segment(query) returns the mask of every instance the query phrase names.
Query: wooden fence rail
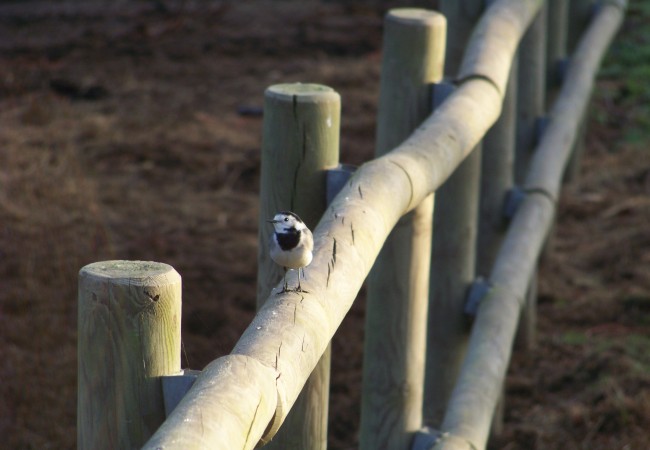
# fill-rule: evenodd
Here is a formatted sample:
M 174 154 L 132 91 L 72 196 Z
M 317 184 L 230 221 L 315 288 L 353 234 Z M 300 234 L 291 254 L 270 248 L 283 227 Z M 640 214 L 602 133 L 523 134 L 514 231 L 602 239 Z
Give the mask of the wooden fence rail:
M 352 305 L 364 281 L 377 261 L 371 278 L 368 326 L 398 330 L 395 339 L 369 333 L 365 362 L 361 444 L 363 448 L 484 449 L 507 367 L 517 325 L 540 253 L 553 220 L 562 177 L 580 128 L 598 66 L 622 19 L 625 1 L 604 1 L 574 54 L 562 87 L 522 180 L 522 195 L 506 234 L 498 219 L 481 217 L 490 234 L 491 250 L 483 254 L 478 267 L 489 276 L 470 334 L 454 357 L 459 365 L 442 384 L 450 386 L 433 397 L 423 396 L 424 349 L 397 349 L 392 358 L 381 361 L 382 345 L 423 346 L 425 317 L 412 317 L 425 314 L 428 267 L 433 195 L 468 157 L 499 118 L 503 107 L 507 113 L 492 130 L 488 156 L 496 153 L 495 142 L 514 150 L 515 81 L 510 81 L 518 45 L 534 20 L 547 14 L 543 0 L 495 0 L 474 26 L 457 67 L 453 90 L 428 118 L 427 83 L 440 80 L 445 19 L 437 13 L 414 9 L 395 10 L 387 15 L 384 58 L 399 58 L 404 45 L 414 45 L 432 58 L 430 62 L 413 60 L 392 67 L 383 61 L 377 158 L 360 167 L 326 209 L 314 231 L 314 258 L 302 283 L 305 292 L 269 293 L 270 266 L 260 269 L 259 311 L 230 354 L 213 361 L 200 373 L 193 386 L 145 444 L 152 427 L 125 441 L 125 448 L 166 449 L 251 449 L 272 440 L 290 413 L 312 371 L 327 353 L 329 342 Z M 338 95 L 328 88 L 309 85 L 296 88 L 309 93 L 302 99 L 292 86 L 269 88 L 265 110 L 266 178 L 262 182 L 270 207 L 294 208 L 321 214 L 293 191 L 303 175 L 306 191 L 311 180 L 338 162 Z M 110 279 L 88 284 L 92 267 L 82 269 L 80 281 L 80 347 L 79 448 L 98 448 L 90 444 L 111 438 L 117 429 L 93 424 L 102 414 L 87 417 L 93 383 L 81 383 L 82 366 L 85 380 L 92 380 L 103 368 L 88 358 L 89 319 L 106 306 L 129 312 L 118 325 L 127 337 L 152 327 L 133 318 L 151 317 L 156 331 L 159 309 L 168 289 L 149 278 L 133 287 L 121 271 L 119 284 Z M 283 437 L 283 448 L 324 448 L 322 419 L 328 407 L 318 400 L 304 403 L 291 428 L 296 434 L 312 428 L 299 440 Z M 293 178 L 286 188 L 274 186 L 279 174 L 267 171 L 268 164 L 285 165 L 278 157 L 278 146 L 298 152 L 290 168 Z M 498 195 L 512 183 L 512 170 L 496 183 L 482 182 L 492 193 L 481 196 L 482 207 L 500 208 Z M 437 317 L 444 322 L 462 319 L 465 297 L 454 290 L 453 317 Z M 141 381 L 178 372 L 176 359 L 165 368 L 137 375 Z M 126 285 L 139 310 L 114 295 L 106 286 Z M 106 416 L 124 414 L 124 406 L 106 401 Z M 396 246 L 408 248 L 392 265 L 386 253 Z M 272 140 L 267 140 L 279 121 L 290 126 Z M 305 151 L 309 145 L 330 148 L 320 156 Z M 390 380 L 373 377 L 373 371 L 393 370 Z M 386 281 L 396 279 L 396 290 L 383 293 Z M 314 412 L 310 425 L 300 422 L 306 411 Z M 415 432 L 424 422 L 438 429 Z M 301 110 L 311 117 L 308 124 L 297 116 Z M 161 420 L 149 413 L 147 427 Z M 111 328 L 114 315 L 108 314 L 105 328 Z M 504 165 L 512 167 L 512 157 L 505 156 Z M 322 392 L 323 385 L 316 382 L 313 392 Z M 392 414 L 389 428 L 381 418 Z M 110 292 L 107 301 L 95 292 Z M 405 104 L 395 103 L 395 97 L 404 97 Z M 473 278 L 475 254 L 470 261 Z M 459 283 L 467 290 L 468 279 Z
M 611 2 L 602 7 L 577 47 L 557 101 L 549 113 L 550 122 L 536 149 L 524 184 L 526 196 L 518 208 L 495 262 L 489 280 L 490 290 L 479 306 L 465 362 L 440 429 L 447 437 L 440 438 L 434 448 L 449 450 L 485 448 L 493 413 L 507 369 L 519 315 L 525 304 L 528 283 L 535 270 L 536 262 L 552 224 L 564 170 L 568 162 L 593 86 L 595 75 L 601 60 L 622 20 L 624 4 Z

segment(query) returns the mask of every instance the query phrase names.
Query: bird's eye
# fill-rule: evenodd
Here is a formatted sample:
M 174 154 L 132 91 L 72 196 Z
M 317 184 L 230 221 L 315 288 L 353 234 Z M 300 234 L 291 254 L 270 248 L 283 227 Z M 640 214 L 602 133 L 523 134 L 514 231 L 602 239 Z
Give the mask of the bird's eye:
M 289 220 L 288 217 L 285 217 L 284 220 L 286 222 L 290 221 Z

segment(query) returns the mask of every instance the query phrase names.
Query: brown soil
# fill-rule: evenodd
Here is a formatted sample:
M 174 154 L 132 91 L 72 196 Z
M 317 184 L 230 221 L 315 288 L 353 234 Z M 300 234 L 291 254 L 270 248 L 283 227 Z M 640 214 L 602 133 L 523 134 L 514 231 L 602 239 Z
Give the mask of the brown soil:
M 343 95 L 342 161 L 357 164 L 372 158 L 383 8 L 358 5 L 344 7 L 329 3 L 251 1 L 194 4 L 136 3 L 117 6 L 47 3 L 0 5 L 0 406 L 0 447 L 16 449 L 75 448 L 76 372 L 76 287 L 78 270 L 87 263 L 109 259 L 155 260 L 172 264 L 184 278 L 183 336 L 189 367 L 200 368 L 218 356 L 228 353 L 254 314 L 259 158 L 262 119 L 243 110 L 260 108 L 265 87 L 278 82 L 316 82 L 331 86 Z M 648 328 L 650 324 L 650 160 L 637 147 L 620 142 L 628 111 L 600 100 L 594 107 L 614 119 L 591 123 L 581 182 L 566 189 L 560 206 L 556 238 L 541 266 L 539 294 L 539 335 L 537 348 L 528 354 L 516 353 L 508 380 L 505 430 L 491 446 L 506 449 L 581 449 L 646 448 L 650 435 L 650 366 Z M 361 295 L 334 340 L 331 394 L 330 449 L 354 448 L 357 441 L 364 303 Z

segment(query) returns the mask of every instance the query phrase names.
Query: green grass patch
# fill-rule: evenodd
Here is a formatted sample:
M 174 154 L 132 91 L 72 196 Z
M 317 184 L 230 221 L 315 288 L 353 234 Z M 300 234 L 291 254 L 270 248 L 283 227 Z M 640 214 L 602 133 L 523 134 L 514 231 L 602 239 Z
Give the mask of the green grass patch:
M 630 1 L 623 28 L 627 31 L 618 35 L 606 56 L 599 72 L 599 79 L 607 82 L 599 84 L 594 93 L 597 106 L 591 116 L 598 124 L 615 124 L 622 127 L 621 141 L 634 147 L 647 145 L 650 140 L 650 73 L 650 3 L 646 0 Z
M 560 338 L 563 343 L 571 345 L 584 345 L 588 343 L 589 339 L 587 335 L 584 332 L 575 330 L 570 330 L 561 335 Z
M 627 355 L 635 362 L 638 370 L 646 374 L 650 374 L 650 336 L 638 334 L 632 334 L 625 337 L 624 346 Z

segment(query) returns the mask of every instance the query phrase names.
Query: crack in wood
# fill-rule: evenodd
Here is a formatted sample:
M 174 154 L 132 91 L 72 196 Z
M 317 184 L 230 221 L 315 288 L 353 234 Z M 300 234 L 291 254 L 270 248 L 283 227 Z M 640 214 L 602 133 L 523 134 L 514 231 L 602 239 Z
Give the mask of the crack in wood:
M 153 294 L 146 290 L 143 290 L 144 294 L 151 300 L 155 302 L 157 302 L 160 298 L 160 294 L 153 295 Z
M 250 425 L 246 438 L 244 448 L 248 447 L 247 446 L 246 444 L 248 443 L 253 426 L 255 424 L 255 420 L 260 406 L 262 402 L 262 398 L 260 398 L 254 412 L 253 418 L 250 424 Z M 202 434 L 203 436 L 203 432 L 202 430 Z

